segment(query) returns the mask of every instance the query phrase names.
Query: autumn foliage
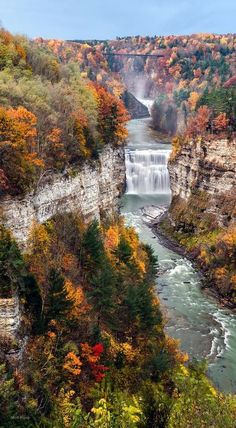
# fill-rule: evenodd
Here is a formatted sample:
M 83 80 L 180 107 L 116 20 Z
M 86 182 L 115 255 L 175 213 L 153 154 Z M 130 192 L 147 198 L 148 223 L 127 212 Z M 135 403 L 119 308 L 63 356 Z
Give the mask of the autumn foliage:
M 25 193 L 29 189 L 34 188 L 44 175 L 52 171 L 61 171 L 72 166 L 78 168 L 84 161 L 98 158 L 105 145 L 110 144 L 118 145 L 123 143 L 127 135 L 125 124 L 129 118 L 121 100 L 98 83 L 94 84 L 87 78 L 83 77 L 79 66 L 75 64 L 62 65 L 57 57 L 50 52 L 46 47 L 42 48 L 22 37 L 15 37 L 1 29 L 0 34 L 1 55 L 0 69 L 0 195 L 9 193 L 13 195 Z
M 4 193 L 4 191 L 21 192 L 25 190 L 29 184 L 30 181 L 33 181 L 38 171 L 39 171 L 43 168 L 44 164 L 43 160 L 38 157 L 36 147 L 36 138 L 37 134 L 36 129 L 36 116 L 22 107 L 15 109 L 4 109 L 3 106 L 0 110 L 0 132 L 1 136 L 0 141 L 0 163 L 1 177 L 0 192 Z

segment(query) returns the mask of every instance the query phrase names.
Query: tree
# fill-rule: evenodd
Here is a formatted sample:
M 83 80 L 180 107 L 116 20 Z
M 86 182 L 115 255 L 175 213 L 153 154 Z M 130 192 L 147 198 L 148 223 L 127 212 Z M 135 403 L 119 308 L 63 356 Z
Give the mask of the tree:
M 103 262 L 104 252 L 104 247 L 101 232 L 98 221 L 94 219 L 89 225 L 86 230 L 82 239 L 81 262 L 82 265 L 87 272 L 92 272 L 97 269 L 101 266 Z
M 150 288 L 147 283 L 143 282 L 137 288 L 137 295 L 136 299 L 137 303 L 137 312 L 140 322 L 140 329 L 147 332 L 147 334 L 152 334 L 153 327 L 154 327 L 161 322 L 161 314 L 159 308 L 154 305 L 154 301 L 152 293 Z
M 47 298 L 44 310 L 45 329 L 47 327 L 51 320 L 55 320 L 60 323 L 64 323 L 70 310 L 71 310 L 73 306 L 73 302 L 68 298 L 68 294 L 65 287 L 65 283 L 64 279 L 60 273 L 56 270 L 52 269 L 49 275 L 48 281 L 49 285 Z
M 98 312 L 100 317 L 104 320 L 109 323 L 112 319 L 112 315 L 114 307 L 115 302 L 113 296 L 115 294 L 116 286 L 116 279 L 114 275 L 113 270 L 108 259 L 104 255 L 103 265 L 95 272 L 97 273 L 91 275 L 90 283 L 91 287 L 89 294 L 93 301 L 93 306 Z
M 132 250 L 129 243 L 128 242 L 123 236 L 121 236 L 117 249 L 114 250 L 114 254 L 115 254 L 119 261 L 119 262 L 127 264 L 130 260 L 132 256 Z
M 13 428 L 18 423 L 20 423 L 20 412 L 18 400 L 18 393 L 15 387 L 14 382 L 14 378 L 10 376 L 5 365 L 1 363 L 0 368 L 0 426 L 3 428 L 8 428 L 6 427 Z M 20 424 L 16 426 L 21 426 Z
M 198 135 L 203 136 L 205 135 L 208 129 L 211 113 L 210 109 L 206 106 L 200 106 L 197 112 L 189 121 L 186 133 L 188 137 L 193 138 L 197 137 Z
M 0 227 L 0 294 L 2 298 L 7 298 L 11 297 L 19 292 L 23 288 L 24 276 L 26 272 L 24 260 L 16 243 L 11 237 L 10 232 L 5 229 L 1 224 Z
M 24 108 L 20 106 L 17 110 L 11 109 L 6 110 L 2 106 L 0 109 L 0 169 L 3 171 L 5 184 L 7 183 L 7 191 L 16 194 L 26 191 L 35 179 L 39 170 L 43 167 L 43 161 L 38 156 L 36 152 L 36 144 L 35 140 L 36 136 L 36 117 Z M 2 186 L 2 191 L 4 190 Z
M 226 113 L 220 113 L 213 121 L 214 130 L 217 132 L 221 132 L 226 130 L 229 123 L 229 119 L 226 117 Z
M 129 116 L 126 110 L 122 101 L 118 99 L 107 91 L 102 86 L 96 85 L 95 86 L 97 92 L 98 102 L 98 129 L 102 137 L 103 141 L 107 144 L 111 143 L 118 144 L 123 142 L 126 138 L 128 134 L 126 129 L 125 124 L 129 118 Z

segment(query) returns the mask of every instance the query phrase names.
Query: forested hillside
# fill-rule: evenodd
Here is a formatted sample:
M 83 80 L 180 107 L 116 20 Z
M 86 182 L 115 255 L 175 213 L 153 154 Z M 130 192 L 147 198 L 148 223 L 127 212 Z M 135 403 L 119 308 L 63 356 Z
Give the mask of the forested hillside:
M 155 99 L 152 114 L 154 126 L 161 131 L 171 135 L 185 131 L 188 119 L 194 111 L 203 93 L 222 87 L 226 82 L 236 74 L 236 36 L 232 34 L 226 35 L 202 34 L 188 36 L 140 37 L 142 36 L 122 38 L 111 41 L 87 43 L 37 39 L 36 42 L 40 45 L 46 46 L 51 50 L 64 62 L 77 61 L 80 65 L 82 73 L 94 81 L 102 82 L 114 93 L 120 96 L 126 87 L 138 97 Z M 134 57 L 124 56 L 115 56 L 114 53 L 123 54 L 138 54 Z
M 9 339 L 1 337 L 0 408 L 0 423 L 2 427 L 102 427 L 106 428 L 163 426 L 167 427 L 205 426 L 234 428 L 236 406 L 234 398 L 224 396 L 215 390 L 204 375 L 204 365 L 192 364 L 186 367 L 187 356 L 179 352 L 177 342 L 164 334 L 162 317 L 158 300 L 154 292 L 154 281 L 157 263 L 151 248 L 140 243 L 133 229 L 125 228 L 121 220 L 99 227 L 95 221 L 86 227 L 78 214 L 54 217 L 44 225 L 35 224 L 32 229 L 26 254 L 22 256 L 15 242 L 4 228 L 0 228 L 1 295 L 7 297 L 17 292 L 20 297 L 25 319 L 20 334 L 27 337 L 20 366 L 12 367 L 4 356 L 15 346 Z
M 43 173 L 48 170 L 61 171 L 70 166 L 79 166 L 86 160 L 97 158 L 99 153 L 106 144 L 121 145 L 127 135 L 124 125 L 128 118 L 122 102 L 98 84 L 94 84 L 88 79 L 82 77 L 78 63 L 61 64 L 58 58 L 47 49 L 38 47 L 26 38 L 13 36 L 5 30 L 0 30 L 0 127 L 1 136 L 0 147 L 0 196 L 7 194 L 15 195 L 24 193 L 34 185 Z

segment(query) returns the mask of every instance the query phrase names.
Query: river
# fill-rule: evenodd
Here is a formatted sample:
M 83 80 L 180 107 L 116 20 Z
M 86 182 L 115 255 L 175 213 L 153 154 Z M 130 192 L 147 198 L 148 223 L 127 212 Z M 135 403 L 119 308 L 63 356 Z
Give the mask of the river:
M 129 131 L 129 137 L 126 152 L 126 166 L 127 190 L 122 202 L 122 211 L 128 225 L 134 226 L 143 242 L 151 244 L 158 258 L 160 271 L 156 282 L 157 292 L 159 296 L 163 310 L 167 317 L 165 329 L 169 335 L 180 340 L 180 348 L 192 357 L 199 359 L 206 358 L 209 364 L 208 375 L 216 386 L 221 390 L 227 392 L 236 392 L 236 315 L 226 309 L 220 308 L 214 299 L 205 295 L 201 290 L 201 277 L 192 265 L 190 261 L 165 247 L 159 241 L 148 226 L 142 208 L 149 209 L 150 206 L 167 207 L 171 199 L 167 166 L 167 162 L 171 147 L 167 144 L 160 143 L 156 133 L 149 126 L 149 119 L 131 120 L 128 125 Z

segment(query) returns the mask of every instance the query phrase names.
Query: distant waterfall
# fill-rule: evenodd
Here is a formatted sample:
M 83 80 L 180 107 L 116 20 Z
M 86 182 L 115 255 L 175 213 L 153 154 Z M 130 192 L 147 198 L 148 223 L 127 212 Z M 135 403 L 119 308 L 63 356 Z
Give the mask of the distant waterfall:
M 148 108 L 149 113 L 151 114 L 151 108 L 154 102 L 155 101 L 151 99 L 141 98 L 137 98 L 138 100 L 139 101 Z
M 170 192 L 169 177 L 167 166 L 168 157 L 170 152 L 169 150 L 157 150 L 148 149 L 144 150 L 126 150 L 126 170 L 127 192 L 129 194 L 166 194 Z

